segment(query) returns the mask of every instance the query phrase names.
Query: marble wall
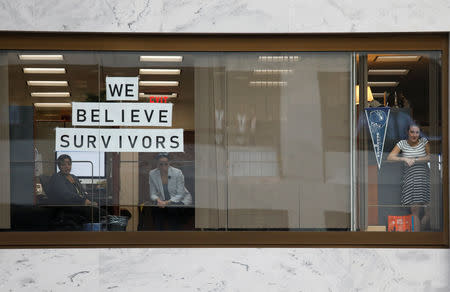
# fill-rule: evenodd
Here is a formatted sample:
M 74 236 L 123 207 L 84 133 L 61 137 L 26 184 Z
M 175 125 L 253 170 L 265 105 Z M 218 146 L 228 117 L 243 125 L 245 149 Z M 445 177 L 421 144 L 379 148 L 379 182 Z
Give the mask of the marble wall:
M 246 291 L 450 291 L 449 249 L 256 249 L 208 249 L 152 248 L 146 249 L 60 249 L 0 250 L 0 291 Z M 15 31 L 141 32 L 280 33 L 363 32 L 417 32 L 450 31 L 450 0 L 425 1 L 387 0 L 369 1 L 339 0 L 279 0 L 275 1 L 241 0 L 134 0 L 130 1 L 110 0 L 14 0 L 0 0 L 0 30 Z
M 436 291 L 449 291 L 449 250 L 430 249 L 426 250 L 408 249 L 243 249 L 162 249 L 72 249 L 20 250 L 0 250 L 0 291 L 192 291 Z
M 63 0 L 0 0 L 0 30 L 57 31 L 83 31 L 126 32 L 219 32 L 223 33 L 238 32 L 272 33 L 293 32 L 391 32 L 434 31 L 450 31 L 450 2 L 446 0 L 425 1 L 395 0 L 362 1 L 348 0 L 279 0 L 275 1 L 249 0 L 98 0 Z

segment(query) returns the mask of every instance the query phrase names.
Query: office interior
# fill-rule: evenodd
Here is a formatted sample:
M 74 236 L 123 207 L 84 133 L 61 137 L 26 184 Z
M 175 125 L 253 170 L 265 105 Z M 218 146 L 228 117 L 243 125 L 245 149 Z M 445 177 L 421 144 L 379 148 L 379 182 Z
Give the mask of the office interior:
M 442 228 L 441 166 L 440 162 L 442 123 L 440 115 L 440 68 L 439 55 L 433 52 L 389 53 L 366 53 L 352 59 L 348 53 L 231 53 L 225 56 L 221 53 L 89 52 L 66 51 L 50 53 L 64 56 L 58 60 L 29 60 L 18 57 L 25 52 L 10 51 L 2 56 L 2 104 L 8 104 L 8 131 L 3 133 L 4 158 L 11 163 L 8 188 L 3 189 L 4 214 L 1 228 L 15 230 L 33 230 L 46 227 L 33 226 L 33 222 L 15 222 L 14 206 L 39 206 L 46 193 L 38 185 L 56 172 L 55 127 L 71 128 L 71 102 L 105 102 L 105 77 L 139 76 L 140 81 L 164 81 L 159 86 L 139 86 L 139 102 L 162 102 L 161 97 L 173 104 L 173 128 L 184 128 L 184 153 L 170 153 L 171 165 L 183 171 L 186 187 L 193 196 L 194 204 L 188 208 L 181 230 L 301 230 L 366 231 L 371 226 L 386 226 L 386 216 L 408 214 L 408 210 L 400 205 L 400 168 L 384 161 L 380 171 L 375 164 L 369 134 L 358 128 L 358 120 L 363 114 L 361 107 L 390 107 L 393 116 L 400 111 L 420 123 L 432 146 L 433 161 L 430 166 L 433 174 L 433 219 L 429 228 L 435 231 Z M 87 193 L 112 214 L 119 215 L 125 209 L 132 215 L 127 226 L 127 231 L 152 230 L 152 220 L 148 213 L 149 196 L 148 173 L 157 166 L 154 153 L 94 153 L 93 164 L 86 163 L 93 175 L 80 175 Z M 352 197 L 351 156 L 361 162 L 354 169 L 358 174 L 358 192 Z M 356 73 L 355 85 L 366 83 L 370 91 L 353 101 L 352 92 L 362 92 L 352 88 L 352 75 Z M 402 134 L 388 132 L 384 150 L 385 156 L 389 153 Z M 182 57 L 177 63 L 171 60 L 144 61 L 148 55 Z M 411 59 L 381 61 L 381 56 L 419 56 Z M 60 73 L 39 73 L 39 68 L 65 69 Z M 33 83 L 29 81 L 60 81 L 59 85 Z M 357 150 L 351 153 L 352 139 L 357 141 Z M 37 51 L 25 54 L 49 55 L 49 52 Z M 354 127 L 357 136 L 353 137 L 350 125 Z M 352 69 L 352 62 L 356 63 L 357 73 Z M 177 85 L 164 85 L 165 80 Z M 352 122 L 352 111 L 357 114 Z M 352 202 L 359 205 L 354 210 Z
M 384 144 L 382 164 L 379 169 L 372 151 L 368 156 L 359 158 L 366 162 L 367 170 L 367 183 L 365 189 L 367 196 L 361 199 L 366 201 L 367 208 L 362 216 L 368 229 L 384 231 L 388 223 L 388 216 L 400 216 L 412 214 L 410 208 L 403 206 L 401 202 L 401 185 L 397 183 L 402 180 L 403 170 L 403 163 L 391 163 L 385 159 L 400 139 L 407 139 L 407 128 L 409 124 L 414 123 L 420 126 L 421 136 L 426 138 L 429 142 L 431 158 L 428 166 L 431 175 L 430 182 L 431 202 L 425 206 L 422 213 L 427 212 L 430 217 L 430 222 L 424 226 L 423 231 L 440 231 L 442 227 L 442 134 L 442 123 L 440 97 L 440 55 L 431 52 L 427 54 L 411 54 L 406 56 L 399 54 L 367 54 L 362 56 L 362 63 L 367 62 L 366 74 L 368 89 L 366 107 L 386 106 L 390 108 L 390 112 Z M 372 141 L 366 138 L 366 142 L 370 153 Z M 359 136 L 368 135 L 366 131 Z

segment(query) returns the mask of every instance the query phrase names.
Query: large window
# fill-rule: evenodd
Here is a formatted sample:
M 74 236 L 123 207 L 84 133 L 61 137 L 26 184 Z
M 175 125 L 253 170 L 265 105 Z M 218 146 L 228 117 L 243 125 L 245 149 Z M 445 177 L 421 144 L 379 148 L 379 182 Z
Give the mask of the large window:
M 104 41 L 101 45 L 92 39 L 93 35 L 77 35 L 78 45 L 66 35 L 19 35 L 3 35 L 10 43 L 0 53 L 0 77 L 2 178 L 0 228 L 4 245 L 34 245 L 105 245 L 176 244 L 195 245 L 240 244 L 244 245 L 311 244 L 448 245 L 448 224 L 447 101 L 447 39 L 440 35 L 398 36 L 398 45 L 386 44 L 382 38 L 329 37 L 329 49 L 321 46 L 324 37 L 278 37 L 279 45 L 274 45 L 272 37 L 224 37 L 136 36 L 130 40 L 116 36 L 96 36 Z M 65 41 L 63 48 L 57 46 L 57 39 Z M 103 46 L 119 42 L 115 47 Z

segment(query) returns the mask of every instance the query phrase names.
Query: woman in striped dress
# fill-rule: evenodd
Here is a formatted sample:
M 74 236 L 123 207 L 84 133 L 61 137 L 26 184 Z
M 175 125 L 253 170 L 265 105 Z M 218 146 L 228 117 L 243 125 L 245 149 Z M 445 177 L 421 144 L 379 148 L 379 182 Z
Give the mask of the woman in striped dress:
M 429 204 L 430 200 L 430 173 L 428 165 L 430 158 L 430 149 L 427 138 L 420 137 L 420 127 L 416 124 L 411 124 L 408 128 L 408 139 L 399 141 L 388 156 L 388 161 L 399 161 L 404 162 L 404 170 L 401 184 L 402 190 L 402 196 L 401 200 L 403 205 L 411 207 L 411 212 L 414 218 L 414 222 L 421 222 L 421 224 L 414 224 L 414 231 L 421 231 L 421 225 L 425 225 L 429 219 L 428 212 L 420 219 L 421 208 Z

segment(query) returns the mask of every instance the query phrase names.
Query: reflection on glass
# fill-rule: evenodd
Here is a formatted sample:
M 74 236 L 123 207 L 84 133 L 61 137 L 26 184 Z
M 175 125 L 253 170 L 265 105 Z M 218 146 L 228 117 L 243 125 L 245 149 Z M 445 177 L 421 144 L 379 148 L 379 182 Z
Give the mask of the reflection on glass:
M 8 230 L 90 230 L 95 231 L 208 230 L 379 231 L 389 230 L 390 218 L 414 218 L 415 231 L 440 231 L 442 227 L 442 153 L 439 80 L 440 72 L 439 53 L 422 51 L 415 60 L 385 61 L 379 56 L 392 56 L 396 54 L 365 53 L 353 60 L 350 52 L 219 52 L 215 53 L 181 52 L 58 52 L 63 58 L 20 59 L 19 55 L 46 55 L 47 52 L 5 51 L 0 56 L 1 104 L 7 111 L 0 118 L 7 131 L 0 131 L 2 168 L 0 228 Z M 140 73 L 136 100 L 126 102 L 152 104 L 174 104 L 170 128 L 146 124 L 143 110 L 139 126 L 128 125 L 76 126 L 72 124 L 72 102 L 86 102 L 92 105 L 90 116 L 95 115 L 101 103 L 120 107 L 121 101 L 107 100 L 106 77 L 137 77 Z M 183 129 L 183 152 L 171 152 L 168 158 L 156 152 L 105 152 L 94 147 L 89 151 L 55 152 L 55 129 L 88 128 L 90 132 L 109 129 L 127 134 L 136 129 L 147 132 L 168 129 Z M 389 110 L 381 158 L 377 163 L 365 110 L 379 107 Z M 70 156 L 72 163 L 69 173 L 56 166 L 62 153 Z M 407 147 L 415 147 L 420 144 L 426 148 L 410 157 Z M 67 207 L 82 207 L 86 214 L 70 213 Z M 113 115 L 102 119 L 120 121 L 122 112 L 118 111 Z M 51 85 L 50 81 L 66 82 L 63 90 Z M 63 201 L 60 195 L 66 193 L 78 201 Z M 411 133 L 410 123 L 414 121 L 422 125 Z M 142 143 L 124 135 L 127 144 Z M 352 62 L 357 62 L 358 72 L 352 71 Z M 358 73 L 357 83 L 350 77 Z

